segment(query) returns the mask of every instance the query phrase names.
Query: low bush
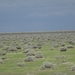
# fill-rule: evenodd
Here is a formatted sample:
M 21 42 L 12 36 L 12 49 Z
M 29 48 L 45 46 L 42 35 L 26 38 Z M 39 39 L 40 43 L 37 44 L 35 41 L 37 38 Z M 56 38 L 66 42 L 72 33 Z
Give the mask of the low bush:
M 35 54 L 34 50 L 30 50 L 27 54 L 27 56 L 35 56 Z
M 41 65 L 40 70 L 43 70 L 51 68 L 54 69 L 55 65 L 55 64 L 48 62 L 44 62 L 42 66 Z
M 21 49 L 21 46 L 16 46 L 16 47 L 18 50 Z
M 63 51 L 67 51 L 67 48 L 65 47 L 61 47 L 60 49 L 61 53 Z
M 65 45 L 65 43 L 61 43 L 61 46 L 64 47 Z
M 4 56 L 0 59 L 5 60 L 7 59 L 7 56 Z
M 33 49 L 41 49 L 41 46 L 40 45 L 37 45 L 33 46 Z
M 74 45 L 75 45 L 75 41 L 69 41 L 69 44 Z
M 26 49 L 22 52 L 24 53 L 28 53 L 30 50 L 31 49 Z
M 16 51 L 17 51 L 17 48 L 13 46 L 11 47 L 9 47 L 9 51 L 13 51 L 11 52 Z
M 8 51 L 9 50 L 9 46 L 5 46 L 1 49 L 4 51 Z
M 0 43 L 0 48 L 4 47 L 3 46 L 3 43 Z
M 60 46 L 58 44 L 54 44 L 54 48 L 56 48 Z
M 43 55 L 40 53 L 36 53 L 35 56 L 37 58 L 43 58 Z
M 72 45 L 67 45 L 68 50 L 70 48 L 74 48 L 74 46 Z
M 71 67 L 71 71 L 75 71 L 75 65 Z
M 7 54 L 6 51 L 1 51 L 0 54 L 2 56 Z
M 3 64 L 3 60 L 1 58 L 0 60 L 0 64 Z
M 68 62 L 64 59 L 60 62 L 63 63 Z
M 34 56 L 29 56 L 25 58 L 24 61 L 27 62 L 32 62 L 36 59 L 35 58 Z
M 64 55 L 60 55 L 56 56 L 56 59 L 66 59 L 66 56 Z
M 19 62 L 16 64 L 20 67 L 24 67 L 25 66 L 24 62 Z

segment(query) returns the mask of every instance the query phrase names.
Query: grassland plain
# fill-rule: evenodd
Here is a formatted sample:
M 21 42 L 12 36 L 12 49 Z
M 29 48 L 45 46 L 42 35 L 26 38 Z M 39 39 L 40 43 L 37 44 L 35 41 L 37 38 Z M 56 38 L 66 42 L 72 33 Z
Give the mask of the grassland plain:
M 75 65 L 75 43 L 74 44 L 75 40 L 75 33 L 73 32 L 65 32 L 67 33 L 63 32 L 64 33 L 58 32 L 52 32 L 54 33 L 50 32 L 51 33 L 47 32 L 49 33 L 27 33 L 29 34 L 25 33 L 16 34 L 18 33 L 11 34 L 13 33 L 7 34 L 0 34 L 0 60 L 2 60 L 2 63 L 0 63 L 0 75 L 75 75 L 75 70 L 73 71 L 72 72 L 71 67 Z M 40 52 L 43 56 L 43 58 L 35 58 L 36 59 L 32 62 L 26 62 L 23 60 L 27 57 L 27 53 L 23 53 L 23 51 L 26 49 L 30 49 L 35 51 L 35 54 L 38 52 Z M 9 48 L 7 52 L 5 49 L 4 51 L 6 51 L 6 55 L 2 55 L 1 52 L 3 52 L 3 47 L 5 46 L 7 46 L 11 47 L 11 46 L 15 47 L 20 46 L 21 48 L 22 49 L 17 49 L 15 52 L 14 50 L 10 51 Z M 54 68 L 47 68 L 44 70 L 40 70 L 41 65 L 45 62 L 49 62 L 54 64 L 55 65 Z M 67 51 L 60 51 L 60 48 L 63 47 L 65 47 L 60 44 L 66 43 L 65 44 L 66 48 L 68 45 L 72 45 L 74 48 L 67 48 Z M 17 65 L 20 62 L 24 64 L 22 67 Z M 4 60 L 1 58 L 6 57 L 6 59 Z M 40 44 L 41 48 L 39 49 L 38 47 Z M 58 74 L 61 73 L 63 74 Z M 34 58 L 35 56 L 34 54 Z M 72 42 L 74 43 L 71 43 Z

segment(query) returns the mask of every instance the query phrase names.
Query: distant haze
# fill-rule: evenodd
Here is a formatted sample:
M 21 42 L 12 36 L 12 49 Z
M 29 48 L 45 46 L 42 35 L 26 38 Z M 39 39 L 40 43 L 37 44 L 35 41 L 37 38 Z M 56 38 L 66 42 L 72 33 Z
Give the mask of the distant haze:
M 34 31 L 49 31 L 64 30 L 75 30 L 75 0 L 0 0 L 0 32 L 25 32 L 29 31 L 27 32 Z

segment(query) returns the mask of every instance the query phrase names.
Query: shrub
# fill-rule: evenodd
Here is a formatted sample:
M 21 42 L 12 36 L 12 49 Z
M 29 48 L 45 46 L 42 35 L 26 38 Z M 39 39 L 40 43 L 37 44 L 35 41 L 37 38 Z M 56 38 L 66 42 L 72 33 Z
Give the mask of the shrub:
M 34 50 L 30 50 L 27 54 L 27 56 L 35 56 L 35 54 Z
M 3 60 L 0 59 L 0 64 L 3 64 Z
M 66 56 L 65 55 L 61 55 L 60 58 L 62 59 L 66 59 Z
M 74 46 L 72 45 L 67 45 L 67 48 L 74 48 Z
M 61 46 L 60 51 L 67 51 L 67 48 L 66 47 L 62 47 Z
M 40 70 L 44 70 L 50 68 L 54 69 L 55 65 L 55 64 L 48 62 L 44 62 L 42 66 L 41 65 Z
M 26 62 L 33 62 L 35 58 L 36 57 L 30 56 L 27 57 L 23 60 Z
M 7 59 L 7 56 L 4 56 L 0 59 L 4 60 Z
M 0 43 L 0 48 L 4 47 L 3 46 L 3 43 Z
M 33 45 L 33 49 L 41 49 L 41 45 L 39 44 L 34 46 Z
M 0 51 L 0 55 L 6 55 L 6 51 L 2 51 L 1 53 Z
M 75 41 L 69 41 L 69 44 L 74 45 L 75 43 Z
M 36 53 L 35 56 L 37 58 L 43 58 L 43 55 L 40 53 Z
M 65 43 L 61 43 L 61 46 L 65 46 Z
M 67 62 L 65 59 L 60 62 L 63 63 Z
M 8 51 L 9 47 L 10 46 L 5 46 L 1 49 L 7 51 Z
M 16 46 L 17 49 L 21 49 L 21 46 Z
M 24 53 L 28 53 L 30 50 L 31 49 L 26 49 L 22 52 Z
M 58 59 L 62 59 L 62 61 L 60 62 L 64 63 L 62 62 L 66 62 L 66 56 L 64 55 L 60 55 L 56 56 L 57 61 Z
M 71 71 L 75 71 L 75 65 L 71 67 Z
M 58 44 L 54 44 L 55 49 L 56 48 L 60 46 Z
M 46 69 L 44 65 L 43 64 L 40 68 L 40 70 L 45 70 Z
M 61 56 L 56 56 L 57 61 L 60 57 Z
M 20 67 L 24 67 L 25 66 L 24 62 L 19 62 L 16 64 Z
M 13 46 L 11 47 L 9 47 L 9 51 L 17 51 L 17 48 Z

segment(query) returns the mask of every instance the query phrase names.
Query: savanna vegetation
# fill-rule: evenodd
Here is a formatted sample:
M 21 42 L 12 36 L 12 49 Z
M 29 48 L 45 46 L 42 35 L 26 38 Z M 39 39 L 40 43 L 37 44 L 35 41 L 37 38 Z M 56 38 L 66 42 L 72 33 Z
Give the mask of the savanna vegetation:
M 75 31 L 58 31 L 56 32 L 37 32 L 21 33 L 0 33 L 0 75 L 75 75 Z

